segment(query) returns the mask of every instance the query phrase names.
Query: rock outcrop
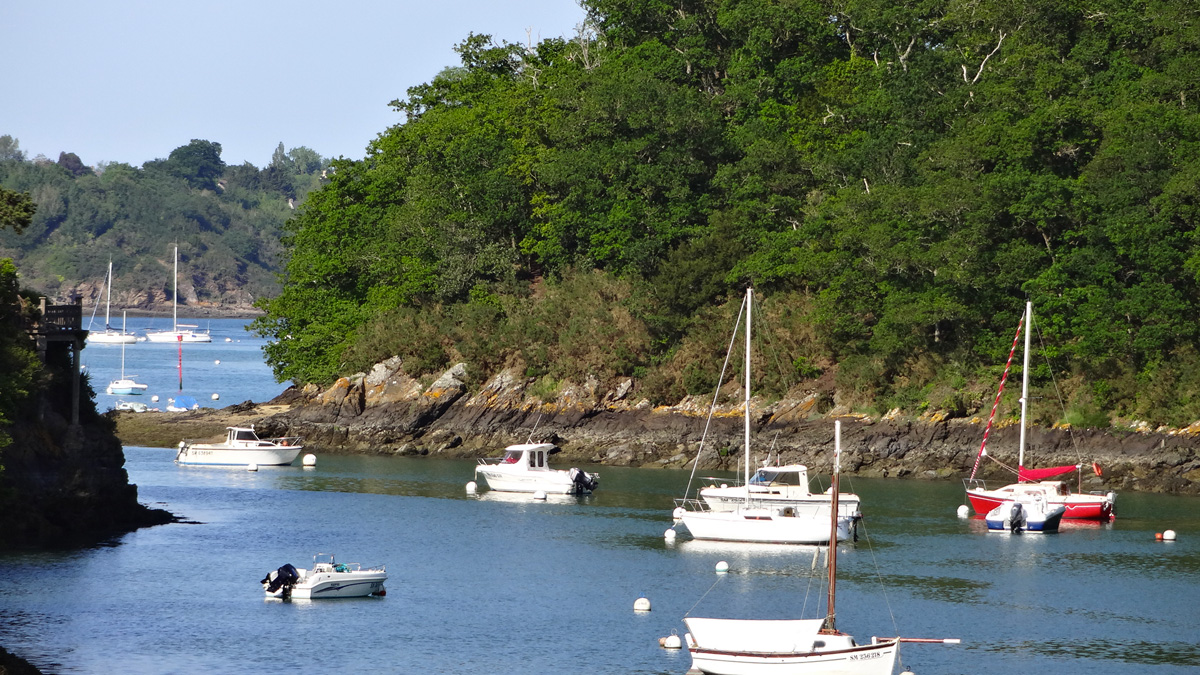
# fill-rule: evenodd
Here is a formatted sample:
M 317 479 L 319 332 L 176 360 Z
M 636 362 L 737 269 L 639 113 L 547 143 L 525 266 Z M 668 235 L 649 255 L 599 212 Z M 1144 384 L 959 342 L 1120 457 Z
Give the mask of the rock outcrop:
M 313 386 L 288 390 L 281 398 L 293 404 L 289 411 L 256 422 L 272 435 L 304 435 L 307 447 L 320 452 L 479 457 L 497 453 L 505 445 L 532 439 L 555 442 L 563 449 L 562 460 L 626 466 L 682 467 L 698 456 L 701 469 L 735 469 L 742 452 L 743 408 L 740 401 L 717 406 L 709 419 L 710 401 L 691 397 L 671 406 L 655 406 L 636 396 L 636 383 L 625 379 L 606 389 L 591 377 L 582 385 L 563 383 L 548 401 L 529 392 L 534 381 L 510 369 L 495 374 L 472 394 L 465 385 L 466 365 L 459 363 L 427 385 L 404 373 L 399 359 L 392 358 L 367 372 L 339 380 L 324 392 Z M 844 469 L 862 476 L 958 479 L 971 473 L 983 433 L 983 418 L 951 418 L 935 413 L 920 419 L 905 419 L 894 411 L 878 419 L 854 414 L 834 406 L 831 398 L 814 395 L 768 403 L 756 399 L 751 402 L 752 442 L 759 460 L 769 453 L 783 463 L 805 463 L 817 472 L 830 471 L 833 445 L 833 417 L 843 420 Z M 1079 430 L 1030 428 L 1025 463 L 1032 467 L 1078 463 L 1084 490 L 1128 490 L 1200 493 L 1200 426 L 1179 430 Z M 989 434 L 989 455 L 1016 466 L 1017 424 L 1000 424 Z M 1013 475 L 999 463 L 985 459 L 980 466 L 980 477 L 1003 482 Z M 1093 475 L 1092 461 L 1103 467 L 1103 477 Z

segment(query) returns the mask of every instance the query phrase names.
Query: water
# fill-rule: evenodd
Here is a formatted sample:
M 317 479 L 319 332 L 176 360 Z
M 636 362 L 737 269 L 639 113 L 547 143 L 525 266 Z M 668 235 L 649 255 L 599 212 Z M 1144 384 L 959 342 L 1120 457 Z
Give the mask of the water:
M 183 391 L 180 390 L 180 348 L 178 344 L 141 342 L 125 346 L 125 374 L 149 387 L 143 395 L 111 395 L 104 393 L 108 383 L 121 377 L 121 345 L 88 343 L 81 353 L 81 361 L 95 391 L 97 408 L 102 411 L 114 408 L 119 400 L 139 402 L 165 410 L 169 398 L 181 395 L 193 396 L 202 407 L 221 407 L 246 401 L 265 402 L 280 394 L 291 383 L 276 384 L 261 351 L 267 340 L 247 333 L 248 319 L 184 319 L 179 321 L 211 330 L 212 343 L 182 344 L 182 371 Z M 139 318 L 138 329 L 169 329 L 170 318 L 156 320 L 158 325 L 143 325 L 152 320 Z M 219 401 L 211 400 L 214 393 L 219 394 Z M 157 394 L 160 400 L 156 403 L 151 400 Z M 103 329 L 102 321 L 96 326 Z
M 394 673 L 685 673 L 691 662 L 686 652 L 659 649 L 657 639 L 683 629 L 683 615 L 747 618 L 822 616 L 822 570 L 813 568 L 814 548 L 663 541 L 672 503 L 688 480 L 683 471 L 599 467 L 603 485 L 591 498 L 552 497 L 545 502 L 494 493 L 465 494 L 473 462 L 443 459 L 321 455 L 316 468 L 240 469 L 176 466 L 170 450 L 127 447 L 127 468 L 143 499 L 194 522 L 143 529 L 105 545 L 73 552 L 0 556 L 0 644 L 54 673 L 193 673 L 389 672 Z M 1121 494 L 1118 520 L 1110 525 L 1066 526 L 1060 534 L 1037 537 L 987 534 L 983 522 L 955 518 L 963 497 L 959 484 L 852 479 L 849 486 L 863 496 L 867 539 L 839 549 L 838 626 L 862 640 L 878 635 L 963 638 L 960 646 L 903 645 L 901 662 L 918 673 L 1192 673 L 1200 666 L 1194 605 L 1200 597 L 1200 498 Z M 335 552 L 340 561 L 387 565 L 390 577 L 385 598 L 283 602 L 263 599 L 258 579 L 285 562 L 306 566 L 315 552 Z M 1179 542 L 1155 542 L 1154 531 L 1176 529 Z M 654 611 L 635 614 L 632 603 L 644 593 Z M 727 576 L 712 571 L 720 559 L 731 564 Z

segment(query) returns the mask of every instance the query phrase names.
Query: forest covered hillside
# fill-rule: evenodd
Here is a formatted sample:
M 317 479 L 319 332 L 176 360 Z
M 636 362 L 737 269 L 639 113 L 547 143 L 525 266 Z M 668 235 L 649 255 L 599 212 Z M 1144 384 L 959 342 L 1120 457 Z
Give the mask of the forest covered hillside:
M 319 185 L 328 161 L 307 148 L 277 148 L 270 165 L 260 170 L 252 165 L 228 166 L 221 160 L 221 144 L 197 139 L 171 151 L 167 158 L 147 161 L 140 168 L 118 163 L 87 165 L 74 153 L 62 152 L 56 162 L 44 157 L 26 158 L 18 139 L 0 135 L 0 187 L 29 195 L 37 208 L 29 227 L 0 229 L 0 258 L 12 258 L 20 270 L 22 287 L 63 303 L 80 295 L 89 309 L 105 299 L 102 292 L 109 260 L 114 264 L 113 307 L 134 310 L 170 311 L 174 249 L 178 244 L 180 259 L 179 295 L 181 305 L 218 312 L 250 312 L 258 299 L 278 293 L 277 273 L 282 269 L 281 227 L 310 190 Z
M 517 367 L 549 396 L 565 383 L 634 377 L 641 395 L 656 403 L 713 390 L 743 289 L 752 284 L 764 295 L 758 363 L 765 364 L 760 394 L 776 397 L 796 388 L 830 392 L 850 408 L 967 414 L 995 388 L 1027 297 L 1035 306 L 1034 389 L 1065 406 L 1040 415 L 1094 426 L 1118 418 L 1185 424 L 1200 418 L 1200 314 L 1197 195 L 1200 190 L 1200 9 L 1187 0 L 933 0 L 913 4 L 826 0 L 584 0 L 589 19 L 576 36 L 523 47 L 472 34 L 457 47 L 462 61 L 393 103 L 406 120 L 381 132 L 362 161 L 340 161 L 286 227 L 287 266 L 282 293 L 267 301 L 257 329 L 276 340 L 267 353 L 278 377 L 323 384 L 398 354 L 412 373 L 432 372 L 462 360 L 476 384 L 502 367 Z

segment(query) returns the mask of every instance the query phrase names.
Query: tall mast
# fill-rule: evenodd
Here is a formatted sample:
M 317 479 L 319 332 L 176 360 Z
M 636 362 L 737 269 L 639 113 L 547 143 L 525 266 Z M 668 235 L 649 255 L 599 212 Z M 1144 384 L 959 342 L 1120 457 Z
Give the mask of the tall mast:
M 1027 300 L 1026 315 L 1026 322 L 1024 346 L 1022 392 L 1020 401 L 1021 421 L 1019 440 L 1019 452 L 1018 467 L 1023 469 L 1023 457 L 1026 445 L 1026 419 L 1028 395 L 1030 339 L 1032 327 L 1032 302 Z
M 108 278 L 106 292 L 106 305 L 105 328 L 106 331 L 110 330 L 110 306 L 111 296 L 112 274 L 112 263 L 110 258 L 108 266 Z
M 745 378 L 744 446 L 745 450 L 745 473 L 744 484 L 746 488 L 746 499 L 749 500 L 750 465 L 751 461 L 750 450 L 750 418 L 751 374 L 751 326 L 752 288 L 747 288 L 746 315 Z
M 831 526 L 828 545 L 828 581 L 827 614 L 822 630 L 832 632 L 836 631 L 835 622 L 836 571 L 837 547 L 838 504 L 840 485 L 840 459 L 841 449 L 840 442 L 841 420 L 835 420 L 835 450 L 832 479 L 830 508 L 831 512 Z
M 121 379 L 124 380 L 125 378 L 124 367 L 125 369 L 125 342 L 123 339 L 121 342 L 122 347 L 121 356 Z M 125 332 L 126 320 L 125 312 L 123 312 L 123 317 L 122 334 L 126 333 Z
M 177 293 L 178 271 L 178 247 L 176 244 L 174 254 L 173 295 L 173 330 L 178 333 L 177 312 Z

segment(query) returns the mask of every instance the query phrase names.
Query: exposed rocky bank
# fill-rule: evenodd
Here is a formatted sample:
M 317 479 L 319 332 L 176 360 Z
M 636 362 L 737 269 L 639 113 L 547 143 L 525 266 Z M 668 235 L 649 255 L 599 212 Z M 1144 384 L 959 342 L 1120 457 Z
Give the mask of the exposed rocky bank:
M 700 469 L 736 469 L 742 446 L 743 408 L 737 403 L 717 407 L 702 452 L 700 447 L 711 401 L 690 398 L 670 407 L 657 407 L 635 397 L 634 382 L 627 380 L 607 389 L 595 381 L 560 387 L 554 399 L 546 402 L 530 394 L 531 380 L 511 371 L 499 372 L 473 393 L 465 383 L 465 368 L 461 363 L 427 384 L 404 373 L 397 358 L 376 365 L 372 372 L 341 379 L 324 391 L 313 385 L 290 389 L 274 401 L 273 414 L 253 418 L 259 429 L 272 435 L 302 435 L 313 452 L 479 457 L 497 454 L 505 445 L 530 439 L 554 442 L 562 448 L 561 462 L 650 467 L 683 467 L 700 452 Z M 783 463 L 803 463 L 823 473 L 831 467 L 834 417 L 843 420 L 843 469 L 861 476 L 957 480 L 969 474 L 980 445 L 986 419 L 906 419 L 896 416 L 874 419 L 839 410 L 828 398 L 816 395 L 773 402 L 751 401 L 752 445 L 764 458 L 768 448 Z M 1026 465 L 1033 467 L 1080 463 L 1084 489 L 1200 494 L 1200 424 L 1180 430 L 1081 430 L 1031 428 L 1028 435 Z M 1015 467 L 1019 427 L 1011 422 L 992 428 L 987 453 Z M 983 479 L 1006 480 L 1013 475 L 994 461 L 984 460 L 980 466 Z M 1093 475 L 1092 461 L 1102 466 L 1103 477 Z M 245 418 L 252 412 L 243 403 L 238 414 Z

